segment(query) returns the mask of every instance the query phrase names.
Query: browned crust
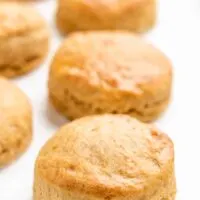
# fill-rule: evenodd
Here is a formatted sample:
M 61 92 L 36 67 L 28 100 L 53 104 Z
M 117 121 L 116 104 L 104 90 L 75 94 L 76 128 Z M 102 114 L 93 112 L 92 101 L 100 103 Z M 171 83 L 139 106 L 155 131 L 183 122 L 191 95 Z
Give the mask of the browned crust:
M 81 200 L 96 200 L 97 196 L 93 194 L 82 193 L 81 191 L 66 190 L 57 186 L 42 178 L 39 174 L 35 173 L 34 187 L 33 198 L 35 200 L 42 200 L 40 199 L 47 200 L 59 200 L 63 199 L 64 200 L 78 200 L 81 196 Z M 143 197 L 142 195 L 143 200 L 160 200 L 161 197 L 166 200 L 175 200 L 176 194 L 176 180 L 174 175 L 172 175 L 167 184 L 163 186 L 158 190 L 150 197 L 146 195 L 143 192 Z M 98 195 L 98 199 L 105 199 L 112 200 L 110 199 L 121 200 L 127 200 L 136 199 L 138 198 L 134 195 L 133 197 L 128 195 L 123 197 L 117 196 L 105 196 L 104 192 Z M 140 198 L 138 199 L 138 200 L 142 199 Z
M 18 159 L 28 148 L 30 145 L 32 138 L 32 134 L 28 134 L 24 138 L 10 142 L 8 140 L 8 143 L 4 143 L 3 147 L 0 141 L 0 168 L 2 168 L 10 164 L 14 161 Z M 32 132 L 32 127 L 30 124 L 30 133 Z
M 51 67 L 48 84 L 49 90 L 49 94 L 58 110 L 66 116 L 74 119 L 80 117 L 97 113 L 99 114 L 108 113 L 122 113 L 131 115 L 138 118 L 143 121 L 148 122 L 157 119 L 162 112 L 166 109 L 171 95 L 172 79 L 172 68 L 171 63 L 165 55 L 155 48 L 150 45 L 145 43 L 141 38 L 126 32 L 103 32 L 82 32 L 71 34 L 65 41 L 54 57 Z
M 1 131 L 0 136 L 0 168 L 5 166 L 9 164 L 16 159 L 27 149 L 30 144 L 32 137 L 32 109 L 29 101 L 25 94 L 17 87 L 12 83 L 4 78 L 0 77 L 0 127 Z
M 37 10 L 32 7 L 31 5 L 24 3 L 20 4 L 16 2 L 9 2 L 5 1 L 7 2 L 2 2 L 0 5 L 0 14 L 1 12 L 0 19 L 0 39 L 15 36 L 27 34 L 35 31 L 40 30 L 45 27 L 46 27 L 46 23 L 44 19 Z
M 0 75 L 11 78 L 22 75 L 38 67 L 44 60 L 47 55 L 49 47 L 49 30 L 44 20 L 40 14 L 34 9 L 32 7 L 25 4 L 9 3 L 2 3 L 0 6 Z
M 129 199 L 133 199 L 138 200 L 142 199 L 153 200 L 159 200 L 162 198 L 171 200 L 175 198 L 176 190 L 176 182 L 174 172 L 174 149 L 173 144 L 169 137 L 151 125 L 144 124 L 126 115 L 99 115 L 82 118 L 62 127 L 53 138 L 49 140 L 41 150 L 36 162 L 35 171 L 34 198 L 37 200 L 40 198 L 47 199 L 59 198 L 74 200 L 79 195 L 84 199 Z M 45 187 L 41 186 L 44 182 Z
M 125 112 L 118 110 L 113 111 L 109 112 L 100 108 L 97 108 L 93 110 L 87 108 L 92 107 L 92 105 L 88 105 L 83 102 L 80 101 L 75 99 L 71 96 L 69 94 L 65 96 L 65 100 L 59 100 L 53 93 L 49 93 L 49 100 L 53 105 L 58 112 L 63 115 L 67 118 L 71 120 L 73 120 L 77 118 L 79 118 L 90 115 L 99 114 L 113 113 L 114 114 L 127 114 L 140 120 L 144 122 L 150 122 L 154 121 L 159 118 L 168 106 L 170 100 L 169 98 L 165 99 L 164 100 L 154 104 L 154 105 L 146 110 L 141 110 L 141 111 L 136 108 L 129 109 L 129 111 Z
M 12 78 L 20 76 L 28 73 L 29 72 L 30 72 L 36 69 L 41 65 L 39 64 L 42 64 L 46 57 L 47 53 L 46 51 L 46 54 L 43 55 L 43 57 L 39 57 L 26 64 L 25 66 L 20 66 L 20 65 L 16 67 L 17 66 L 11 66 L 13 65 L 5 66 L 3 69 L 0 65 L 0 75 L 4 76 L 8 78 Z
M 124 5 L 118 5 L 118 3 L 108 4 L 101 0 L 92 2 L 83 1 L 79 4 L 74 4 L 73 1 L 59 0 L 57 13 L 56 18 L 57 26 L 60 32 L 63 34 L 69 33 L 75 31 L 98 30 L 127 30 L 140 33 L 146 32 L 152 28 L 156 22 L 156 10 L 157 4 L 156 0 L 146 0 L 124 1 Z

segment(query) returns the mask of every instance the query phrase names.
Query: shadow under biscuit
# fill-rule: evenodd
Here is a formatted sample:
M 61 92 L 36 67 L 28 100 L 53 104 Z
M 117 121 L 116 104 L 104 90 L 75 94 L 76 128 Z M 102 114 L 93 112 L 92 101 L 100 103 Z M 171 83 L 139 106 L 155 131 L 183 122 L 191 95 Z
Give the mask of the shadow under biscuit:
M 45 107 L 45 114 L 47 118 L 48 122 L 49 122 L 54 125 L 58 127 L 62 126 L 63 125 L 68 122 L 70 122 L 60 115 L 51 104 L 51 103 L 48 102 Z

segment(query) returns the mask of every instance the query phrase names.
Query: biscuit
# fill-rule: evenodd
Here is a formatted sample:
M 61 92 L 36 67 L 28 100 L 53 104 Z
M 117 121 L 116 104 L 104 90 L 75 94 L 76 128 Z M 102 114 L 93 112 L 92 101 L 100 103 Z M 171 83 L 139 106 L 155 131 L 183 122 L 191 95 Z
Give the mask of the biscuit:
M 144 42 L 141 38 L 130 33 L 120 32 L 106 32 L 83 32 L 71 34 L 64 42 L 54 57 L 51 68 L 49 78 L 49 98 L 57 110 L 70 119 L 74 119 L 88 115 L 108 113 L 119 114 L 128 114 L 137 118 L 145 122 L 154 121 L 164 111 L 168 104 L 171 92 L 172 76 L 172 69 L 170 61 L 158 50 L 151 45 Z
M 75 31 L 96 30 L 127 30 L 136 32 L 140 33 L 145 32 L 152 28 L 155 23 L 156 19 L 156 0 L 117 0 L 113 1 L 103 0 L 80 0 L 76 1 L 72 0 L 58 0 L 58 8 L 56 18 L 57 26 L 61 33 L 65 34 L 71 32 Z
M 32 136 L 32 110 L 29 101 L 24 93 L 12 83 L 5 79 L 1 78 L 0 79 L 0 136 L 0 168 L 3 167 L 11 162 L 21 155 L 28 147 L 30 143 Z
M 11 3 L 0 3 L 0 75 L 8 77 L 13 77 L 21 75 L 26 73 L 39 66 L 47 55 L 48 50 L 49 36 L 49 32 L 46 24 L 44 20 L 36 10 L 27 5 L 23 4 Z
M 49 140 L 40 152 L 35 165 L 34 200 L 98 200 L 132 200 L 174 200 L 176 193 L 176 183 L 174 169 L 174 149 L 172 141 L 164 134 L 151 125 L 144 124 L 127 115 L 103 115 L 99 116 L 93 116 L 82 118 L 72 122 L 61 128 L 53 138 Z

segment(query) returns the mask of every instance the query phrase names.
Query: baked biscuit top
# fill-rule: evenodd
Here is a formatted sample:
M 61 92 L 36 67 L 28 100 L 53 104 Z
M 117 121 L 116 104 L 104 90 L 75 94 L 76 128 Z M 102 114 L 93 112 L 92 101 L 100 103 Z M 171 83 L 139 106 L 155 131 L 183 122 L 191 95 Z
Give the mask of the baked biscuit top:
M 74 8 L 72 9 L 81 8 L 86 11 L 91 11 L 93 10 L 97 17 L 103 17 L 103 15 L 108 14 L 113 14 L 113 18 L 115 15 L 116 17 L 121 15 L 124 12 L 133 11 L 133 10 L 138 8 L 138 7 L 146 5 L 151 3 L 155 1 L 153 0 L 84 0 L 72 1 L 74 0 L 64 1 L 60 0 L 60 6 L 69 6 Z
M 27 4 L 8 2 L 10 3 L 1 3 L 0 6 L 0 37 L 6 37 L 18 35 L 22 35 L 25 33 L 33 31 L 41 28 L 46 27 L 46 26 L 43 19 L 37 11 L 30 6 L 26 5 Z
M 28 99 L 24 93 L 12 83 L 7 80 L 3 78 L 0 78 L 0 133 L 0 153 L 1 155 L 3 149 L 6 149 L 10 147 L 15 148 L 16 148 L 22 144 L 20 142 L 24 140 L 27 136 L 29 133 L 31 136 L 31 131 L 32 113 L 32 109 Z
M 0 120 L 6 117 L 6 116 L 11 119 L 15 116 L 16 118 L 28 112 L 29 110 L 31 113 L 30 104 L 28 100 L 28 99 L 24 93 L 12 83 L 5 79 L 1 77 L 0 78 Z M 3 125 L 2 121 L 0 124 Z
M 145 91 L 150 92 L 157 89 L 163 88 L 171 82 L 172 70 L 170 61 L 158 50 L 151 45 L 146 43 L 139 37 L 130 33 L 124 32 L 103 32 L 96 32 L 76 33 L 69 35 L 55 56 L 52 66 L 51 72 L 56 76 L 66 78 L 69 84 L 78 86 L 87 85 L 103 88 L 110 90 L 114 89 L 117 90 L 140 94 Z
M 174 155 L 172 141 L 163 133 L 151 126 L 142 123 L 126 115 L 104 115 L 98 116 L 86 117 L 75 121 L 61 128 L 55 136 L 47 142 L 41 151 L 36 163 L 36 170 L 46 180 L 60 187 L 75 191 L 79 191 L 87 193 L 106 197 L 122 196 L 135 195 L 135 197 L 142 197 L 144 191 L 148 194 L 156 192 L 162 181 L 168 179 L 168 170 L 172 170 Z

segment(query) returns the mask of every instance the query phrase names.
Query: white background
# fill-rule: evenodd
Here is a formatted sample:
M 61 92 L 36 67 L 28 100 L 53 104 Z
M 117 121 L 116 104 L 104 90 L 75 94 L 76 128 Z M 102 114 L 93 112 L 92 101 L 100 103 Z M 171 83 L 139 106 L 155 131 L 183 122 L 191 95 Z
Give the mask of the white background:
M 165 115 L 157 123 L 159 127 L 172 137 L 175 143 L 176 159 L 176 169 L 178 189 L 177 200 L 200 200 L 200 119 L 199 115 L 200 111 L 200 21 L 200 0 L 160 0 L 158 12 L 159 17 L 156 27 L 148 34 L 144 36 L 153 43 L 169 56 L 173 63 L 174 69 L 174 88 L 172 101 L 170 106 Z M 10 166 L 0 171 L 0 200 L 32 200 L 32 189 L 34 162 L 38 152 L 41 147 L 49 137 L 51 137 L 58 127 L 62 125 L 66 120 L 59 116 L 52 107 L 48 105 L 47 96 L 47 83 L 48 71 L 52 56 L 60 43 L 61 39 L 56 31 L 54 23 L 54 17 L 56 6 L 55 0 L 48 1 L 36 4 L 37 8 L 47 20 L 51 28 L 52 33 L 51 48 L 49 57 L 43 65 L 35 71 L 14 81 L 24 90 L 31 99 L 34 111 L 34 138 L 31 146 L 23 156 Z

